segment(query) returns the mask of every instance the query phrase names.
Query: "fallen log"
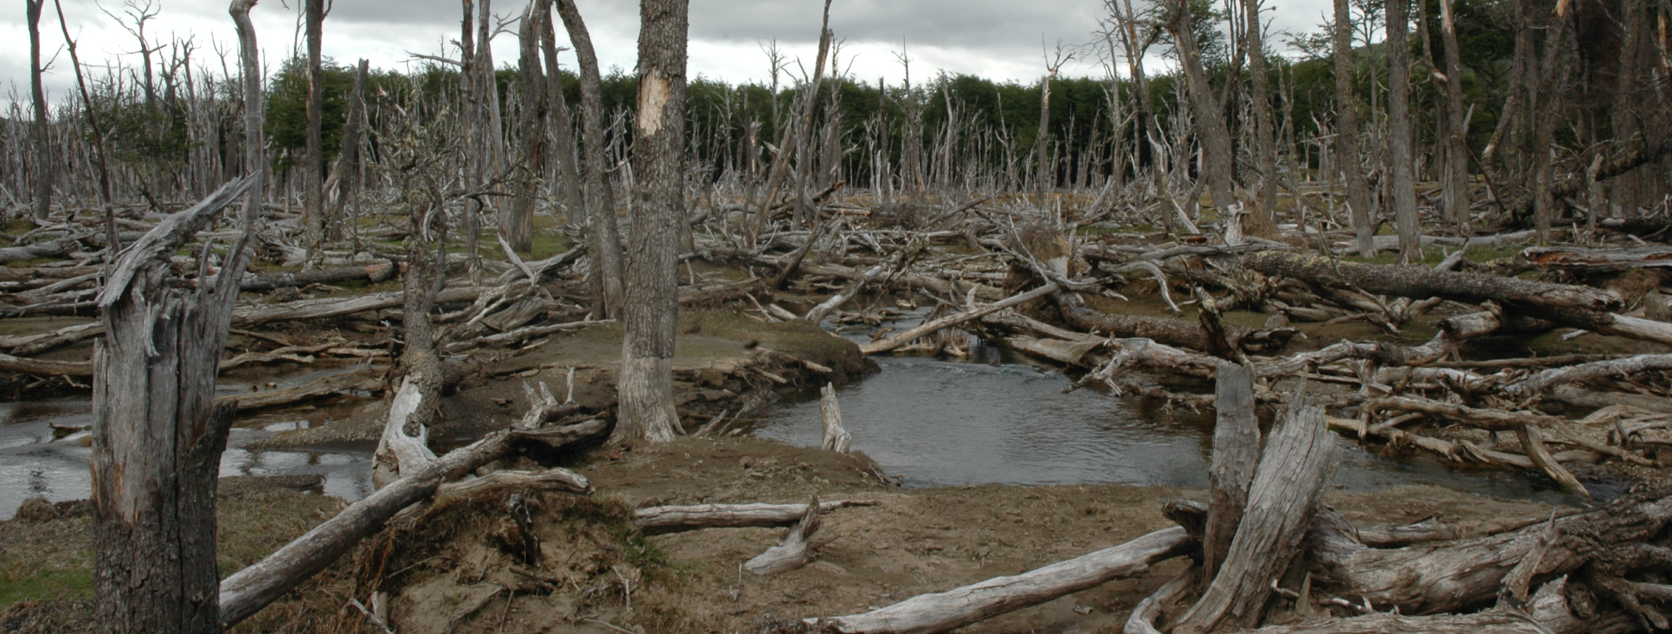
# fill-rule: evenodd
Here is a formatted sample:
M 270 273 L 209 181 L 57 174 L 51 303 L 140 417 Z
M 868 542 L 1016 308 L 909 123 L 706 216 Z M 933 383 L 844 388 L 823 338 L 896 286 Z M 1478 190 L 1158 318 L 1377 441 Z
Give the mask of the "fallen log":
M 404 291 L 391 291 L 355 296 L 306 299 L 276 304 L 243 306 L 234 312 L 233 321 L 234 326 L 246 326 L 277 321 L 330 318 L 348 315 L 366 311 L 388 309 L 401 306 L 404 301 Z M 480 287 L 447 287 L 437 294 L 435 303 L 450 303 L 472 301 L 486 289 Z
M 1281 575 L 1300 548 L 1327 476 L 1333 469 L 1333 441 L 1327 431 L 1323 409 L 1313 404 L 1302 387 L 1287 405 L 1273 429 L 1249 489 L 1247 505 L 1223 563 L 1198 602 L 1179 621 L 1172 631 L 1176 634 L 1193 634 L 1239 627 L 1252 627 L 1259 623 L 1271 590 L 1271 581 Z
M 940 593 L 920 595 L 894 605 L 856 615 L 806 619 L 806 625 L 845 634 L 930 634 L 945 632 L 1001 614 L 1042 603 L 1114 580 L 1143 574 L 1156 562 L 1186 554 L 1193 543 L 1184 529 L 1176 526 L 1149 533 L 1126 543 L 1017 575 L 1000 577 Z
M 1406 615 L 1453 612 L 1494 600 L 1507 574 L 1540 547 L 1544 552 L 1529 572 L 1540 579 L 1572 573 L 1607 549 L 1654 539 L 1672 520 L 1672 488 L 1622 495 L 1606 504 L 1507 532 L 1444 542 L 1428 542 L 1395 549 L 1368 548 L 1338 528 L 1316 523 L 1308 535 L 1308 556 L 1315 580 L 1342 596 L 1360 597 L 1380 609 L 1395 608 Z M 1555 537 L 1545 544 L 1544 534 L 1548 529 Z
M 426 464 L 411 475 L 398 479 L 345 509 L 261 561 L 226 578 L 220 585 L 220 616 L 223 626 L 229 627 L 249 617 L 296 586 L 328 566 L 362 539 L 376 532 L 392 517 L 406 507 L 430 497 L 444 481 L 464 475 L 510 451 L 519 434 L 511 430 L 492 433 L 465 447 L 454 450 Z M 581 494 L 590 493 L 591 485 L 577 475 Z M 591 424 L 601 434 L 603 424 Z
M 315 284 L 337 284 L 346 282 L 363 281 L 375 283 L 389 279 L 395 273 L 395 266 L 389 260 L 371 264 L 330 269 L 324 269 L 291 273 L 274 273 L 248 276 L 240 284 L 241 290 L 247 292 L 266 292 L 285 287 L 300 287 Z
M 1405 616 L 1395 613 L 1377 613 L 1349 618 L 1333 618 L 1299 624 L 1266 627 L 1251 631 L 1257 634 L 1621 634 L 1636 630 L 1636 622 L 1622 612 L 1612 611 L 1585 619 L 1575 613 L 1567 598 L 1567 577 L 1560 577 L 1543 585 L 1525 608 L 1520 610 L 1494 609 L 1473 614 L 1420 616 Z
M 1154 625 L 1156 619 L 1174 603 L 1181 599 L 1192 586 L 1192 570 L 1166 583 L 1139 603 L 1133 610 L 1123 627 L 1122 634 L 1162 634 Z
M 1076 328 L 1113 337 L 1149 339 L 1162 344 L 1190 348 L 1196 350 L 1207 350 L 1210 346 L 1207 336 L 1196 321 L 1173 318 L 1109 314 L 1089 308 L 1076 296 L 1068 293 L 1059 293 L 1053 296 L 1065 319 Z M 1225 337 L 1231 345 L 1249 353 L 1282 347 L 1297 331 L 1286 328 L 1267 330 L 1258 330 L 1234 326 L 1225 326 Z
M 92 376 L 94 367 L 92 362 L 62 361 L 43 360 L 30 358 L 23 358 L 0 354 L 0 372 L 31 374 L 47 376 L 66 376 L 83 377 Z
M 755 504 L 708 504 L 684 506 L 660 506 L 637 509 L 634 513 L 634 525 L 641 532 L 648 535 L 662 534 L 709 528 L 766 527 L 787 525 L 799 521 L 808 507 L 804 504 Z M 877 505 L 875 501 L 849 500 L 820 502 L 820 512 L 825 513 L 841 508 Z
M 955 326 L 1010 307 L 1025 303 L 1058 291 L 1058 286 L 1054 283 L 1048 283 L 1040 287 L 979 308 L 965 311 L 930 321 L 887 338 L 859 346 L 861 353 L 869 355 L 892 350 L 923 336 L 951 326 Z
M 0 348 L 8 349 L 13 354 L 20 356 L 33 356 L 60 347 L 73 344 L 89 338 L 102 335 L 105 329 L 101 321 L 68 326 L 53 331 L 28 335 L 16 335 L 0 336 Z
M 786 534 L 780 543 L 743 564 L 744 569 L 757 575 L 766 576 L 794 570 L 804 566 L 812 560 L 813 555 L 810 542 L 811 537 L 820 528 L 820 505 L 816 497 L 807 504 L 800 520 Z
M 1353 288 L 1372 293 L 1422 299 L 1437 297 L 1470 303 L 1490 301 L 1536 310 L 1581 309 L 1596 311 L 1619 310 L 1624 302 L 1615 292 L 1582 286 L 1553 284 L 1485 274 L 1439 271 L 1423 266 L 1397 265 L 1368 265 L 1342 261 L 1322 256 L 1308 257 L 1266 250 L 1249 256 L 1242 260 L 1245 266 L 1268 276 L 1282 276 L 1322 287 Z
M 305 384 L 287 388 L 243 394 L 217 396 L 215 400 L 216 404 L 234 402 L 239 411 L 245 411 L 291 405 L 348 392 L 366 392 L 375 394 L 383 391 L 384 385 L 380 380 L 363 372 L 355 371 L 321 378 Z
M 373 457 L 372 480 L 374 488 L 381 488 L 398 479 L 412 474 L 437 458 L 428 446 L 428 428 L 420 421 L 420 409 L 436 407 L 436 403 L 425 403 L 425 392 L 412 377 L 406 377 L 390 405 L 386 423 Z
M 1005 342 L 1013 348 L 1054 360 L 1065 364 L 1081 366 L 1085 365 L 1085 356 L 1093 350 L 1104 345 L 1104 341 L 1099 339 L 1088 341 L 1067 341 L 1056 339 L 1044 339 L 1026 336 L 1006 337 Z
M 79 247 L 77 243 L 78 237 L 69 237 L 50 241 L 18 246 L 0 248 L 0 264 L 46 258 L 62 257 Z
M 1540 393 L 1559 385 L 1612 377 L 1624 377 L 1646 371 L 1672 369 L 1672 354 L 1648 354 L 1619 359 L 1613 359 L 1548 369 L 1506 386 L 1501 390 L 1502 394 L 1512 399 L 1524 399 Z

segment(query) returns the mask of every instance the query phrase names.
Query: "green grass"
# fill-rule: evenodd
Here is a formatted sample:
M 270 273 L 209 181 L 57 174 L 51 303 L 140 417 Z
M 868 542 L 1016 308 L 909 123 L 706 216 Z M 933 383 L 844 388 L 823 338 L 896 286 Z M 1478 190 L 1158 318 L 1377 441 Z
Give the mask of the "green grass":
M 21 601 L 48 600 L 62 598 L 76 598 L 90 596 L 93 592 L 93 574 L 90 565 L 76 565 L 70 568 L 41 568 L 30 570 L 20 570 L 16 567 L 8 566 L 6 570 L 0 570 L 0 611 Z

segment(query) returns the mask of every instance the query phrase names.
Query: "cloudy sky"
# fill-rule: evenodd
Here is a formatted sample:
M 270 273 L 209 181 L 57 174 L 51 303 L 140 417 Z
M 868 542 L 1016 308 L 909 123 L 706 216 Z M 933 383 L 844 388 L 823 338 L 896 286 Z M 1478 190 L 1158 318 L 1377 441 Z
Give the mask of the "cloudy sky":
M 1044 48 L 1091 43 L 1104 10 L 1102 0 L 834 0 L 831 27 L 844 42 L 841 64 L 856 78 L 873 83 L 879 76 L 894 85 L 903 77 L 896 56 L 904 43 L 910 53 L 914 81 L 941 70 L 1004 80 L 1035 81 L 1042 73 Z M 691 74 L 734 82 L 766 80 L 768 68 L 763 45 L 774 38 L 792 60 L 814 57 L 821 4 L 820 0 L 691 0 Z M 337 0 L 325 22 L 324 54 L 345 65 L 366 57 L 376 67 L 400 69 L 411 63 L 411 53 L 438 54 L 458 35 L 460 4 L 445 0 Z M 236 35 L 224 0 L 150 0 L 158 13 L 146 26 L 153 43 L 177 37 L 195 41 L 198 63 L 218 71 L 224 51 L 228 68 L 236 68 Z M 60 0 L 83 63 L 100 64 L 119 58 L 132 65 L 138 41 L 108 14 L 124 15 L 124 0 Z M 578 0 L 606 74 L 613 67 L 632 73 L 636 52 L 638 3 L 627 0 Z M 269 70 L 299 45 L 298 13 L 301 0 L 263 0 L 252 13 Z M 29 50 L 23 2 L 0 17 L 0 78 L 6 80 L 0 102 L 10 102 L 12 94 L 27 96 Z M 1329 0 L 1268 0 L 1274 33 L 1314 31 L 1330 5 Z M 75 90 L 67 54 L 60 53 L 46 80 L 54 102 Z M 61 51 L 63 37 L 51 6 L 42 20 L 44 58 Z M 1086 51 L 1062 70 L 1069 76 L 1103 75 L 1096 51 Z M 516 37 L 510 33 L 494 39 L 496 63 L 515 61 Z M 499 0 L 493 10 L 505 19 L 521 12 L 524 3 Z M 1133 0 L 1140 8 L 1151 0 Z M 561 61 L 573 65 L 572 54 Z M 560 27 L 559 40 L 568 41 Z

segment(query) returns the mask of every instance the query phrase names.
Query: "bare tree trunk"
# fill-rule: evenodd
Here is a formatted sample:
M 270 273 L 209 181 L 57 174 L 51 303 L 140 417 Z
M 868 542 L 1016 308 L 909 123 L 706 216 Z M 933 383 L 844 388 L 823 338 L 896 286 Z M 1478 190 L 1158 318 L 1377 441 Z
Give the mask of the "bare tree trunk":
M 1389 0 L 1386 6 L 1387 16 L 1386 25 L 1389 72 L 1389 182 L 1392 193 L 1393 209 L 1401 250 L 1401 260 L 1405 263 L 1419 262 L 1422 258 L 1414 182 L 1409 87 L 1410 82 L 1408 30 L 1409 26 L 1409 0 Z
M 260 181 L 256 174 L 227 185 L 192 208 L 170 217 L 121 254 L 98 298 L 105 334 L 94 350 L 92 497 L 96 515 L 95 564 L 96 619 L 99 632 L 219 633 L 215 500 L 219 464 L 236 405 L 215 405 L 215 379 L 248 249 L 254 215 L 248 206 L 228 263 L 215 278 L 202 278 L 194 289 L 171 276 L 169 259 L 184 238 L 205 227 L 214 215 Z
M 604 147 L 604 124 L 598 63 L 586 26 L 573 0 L 554 0 L 574 47 L 579 64 L 585 171 L 584 198 L 591 229 L 589 247 L 593 265 L 594 287 L 598 294 L 601 311 L 606 317 L 620 316 L 624 297 L 622 252 L 612 192 L 608 181 Z
M 1223 107 L 1203 68 L 1203 62 L 1195 39 L 1188 1 L 1181 0 L 1170 8 L 1172 13 L 1166 27 L 1172 34 L 1179 50 L 1180 63 L 1185 73 L 1194 116 L 1193 121 L 1202 150 L 1202 175 L 1208 182 L 1214 206 L 1227 210 L 1235 201 L 1232 182 L 1233 161 L 1230 144 L 1230 135 L 1224 117 Z
M 1278 174 L 1276 166 L 1277 150 L 1264 50 L 1263 23 L 1260 17 L 1261 0 L 1243 0 L 1245 15 L 1244 28 L 1246 32 L 1245 45 L 1251 79 L 1249 96 L 1255 120 L 1255 146 L 1260 183 L 1256 219 L 1254 226 L 1259 229 L 1254 234 L 1275 233 Z
M 38 223 L 44 223 L 50 214 L 55 167 L 53 161 L 48 125 L 48 115 L 42 80 L 39 24 L 44 0 L 26 0 L 27 25 L 30 39 L 30 73 L 32 106 L 35 119 L 33 128 L 34 158 L 36 165 L 36 188 L 34 217 Z
M 1050 101 L 1051 91 L 1050 83 L 1055 78 L 1061 59 L 1056 62 L 1048 65 L 1047 73 L 1041 80 L 1040 114 L 1035 146 L 1036 162 L 1035 178 L 1036 192 L 1036 205 L 1044 207 L 1046 193 L 1055 188 L 1055 170 L 1051 169 L 1048 158 Z
M 97 170 L 99 199 L 104 212 L 109 251 L 114 253 L 121 251 L 121 243 L 114 219 L 112 183 L 110 179 L 103 134 L 82 69 L 77 51 L 77 43 L 71 36 L 61 7 L 61 3 L 55 0 L 61 28 L 71 59 L 90 134 L 94 147 L 94 157 Z
M 1224 561 L 1243 514 L 1248 498 L 1248 489 L 1260 457 L 1260 432 L 1256 416 L 1253 384 L 1254 370 L 1250 367 L 1226 363 L 1220 365 L 1216 374 L 1216 423 L 1210 472 L 1210 505 L 1203 538 L 1203 580 L 1211 581 Z
M 323 181 L 324 173 L 322 135 L 322 124 L 324 93 L 324 80 L 322 62 L 322 22 L 325 16 L 325 0 L 305 0 L 305 27 L 308 57 L 307 62 L 307 88 L 304 175 L 304 224 L 309 233 L 310 249 L 316 249 L 325 236 L 325 221 L 323 215 Z
M 1336 163 L 1344 178 L 1347 190 L 1349 208 L 1360 255 L 1372 258 L 1376 252 L 1374 241 L 1374 228 L 1370 214 L 1371 198 L 1368 184 L 1360 166 L 1361 156 L 1358 141 L 1359 124 L 1357 114 L 1357 102 L 1352 90 L 1352 27 L 1349 0 L 1334 0 L 1333 52 L 1336 90 L 1337 130 Z
M 1444 139 L 1446 207 L 1451 221 L 1466 230 L 1470 220 L 1470 196 L 1468 170 L 1469 153 L 1467 143 L 1467 111 L 1462 92 L 1462 73 L 1452 0 L 1439 0 L 1445 62 L 1448 138 Z
M 632 155 L 635 180 L 629 226 L 625 278 L 627 282 L 623 314 L 624 333 L 619 384 L 619 410 L 612 442 L 647 440 L 654 443 L 670 441 L 680 428 L 672 392 L 672 371 L 677 313 L 677 229 L 684 216 L 683 185 L 684 119 L 689 0 L 642 0 L 636 133 Z
M 539 178 L 544 164 L 546 107 L 545 79 L 542 72 L 538 40 L 541 29 L 538 23 L 540 15 L 532 4 L 524 11 L 519 32 L 519 82 L 521 87 L 520 130 L 522 136 L 515 196 L 511 204 L 501 208 L 499 215 L 500 232 L 515 251 L 529 253 L 532 247 L 532 223 Z
M 554 182 L 558 198 L 564 206 L 568 214 L 579 214 L 581 218 L 585 218 L 584 206 L 572 115 L 565 98 L 556 45 L 551 2 L 538 2 L 540 41 L 547 72 L 548 126 L 553 132 L 554 147 L 547 153 L 548 161 L 555 162 L 557 177 Z
M 1554 147 L 1553 138 L 1556 124 L 1560 116 L 1558 92 L 1566 77 L 1563 49 L 1567 44 L 1566 39 L 1569 2 L 1562 0 L 1557 2 L 1556 10 L 1546 29 L 1544 56 L 1539 68 L 1538 88 L 1529 104 L 1529 111 L 1538 113 L 1534 124 L 1533 161 L 1534 217 L 1539 243 L 1547 246 L 1550 242 L 1550 229 L 1557 213 L 1553 183 L 1552 166 Z
M 355 193 L 359 185 L 361 159 L 359 153 L 363 124 L 366 117 L 364 93 L 369 71 L 369 60 L 361 59 L 358 63 L 355 81 L 351 95 L 338 157 L 333 171 L 337 185 L 337 193 L 334 207 L 326 224 L 328 237 L 337 237 L 346 218 L 344 212 L 349 200 Z

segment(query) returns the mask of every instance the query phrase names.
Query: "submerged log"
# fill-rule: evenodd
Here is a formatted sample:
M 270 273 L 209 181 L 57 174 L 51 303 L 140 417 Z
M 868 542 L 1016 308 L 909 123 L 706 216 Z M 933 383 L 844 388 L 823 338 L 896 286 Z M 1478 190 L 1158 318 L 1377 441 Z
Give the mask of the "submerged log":
M 1013 576 L 1000 577 L 940 593 L 920 595 L 894 605 L 855 615 L 804 620 L 811 627 L 847 634 L 930 634 L 945 632 L 1001 614 L 1042 603 L 1117 579 L 1135 576 L 1147 571 L 1154 563 L 1186 554 L 1193 543 L 1184 529 L 1176 526 L 1150 533 L 1123 544 Z
M 806 507 L 800 520 L 786 534 L 780 543 L 743 564 L 743 568 L 756 575 L 767 576 L 801 568 L 811 561 L 813 556 L 810 540 L 821 524 L 820 503 L 815 496 Z
M 1255 626 L 1260 622 L 1271 587 L 1271 581 L 1281 575 L 1298 551 L 1328 475 L 1333 469 L 1333 439 L 1328 435 L 1323 409 L 1310 401 L 1303 388 L 1289 402 L 1275 425 L 1249 489 L 1247 506 L 1223 564 L 1200 599 L 1180 620 L 1173 633 L 1186 634 Z

